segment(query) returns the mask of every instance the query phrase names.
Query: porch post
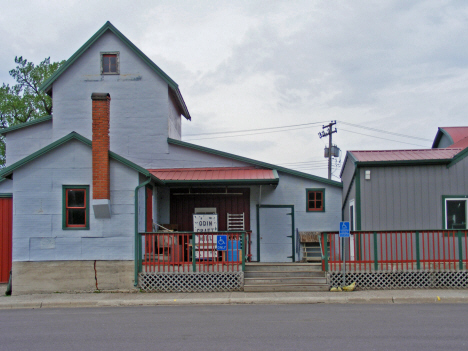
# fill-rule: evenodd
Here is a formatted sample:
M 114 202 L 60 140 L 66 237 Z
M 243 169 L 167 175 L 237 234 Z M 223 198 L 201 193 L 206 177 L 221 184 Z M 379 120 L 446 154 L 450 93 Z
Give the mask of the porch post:
M 460 231 L 457 232 L 458 239 L 459 263 L 459 269 L 462 270 L 463 270 L 463 256 L 462 239 L 462 232 Z
M 377 242 L 378 238 L 377 236 L 377 232 L 375 232 L 373 233 L 374 245 L 374 268 L 377 272 L 378 268 L 378 246 Z
M 245 253 L 246 255 L 245 246 L 246 248 L 245 241 L 245 232 L 246 231 L 242 232 L 242 269 L 243 273 L 245 270 Z
M 323 242 L 324 252 L 324 261 L 325 271 L 328 271 L 328 256 L 327 233 L 323 233 L 323 238 L 324 244 Z
M 415 234 L 416 236 L 416 256 L 417 266 L 417 270 L 420 270 L 420 248 L 419 233 L 417 230 Z
M 193 272 L 196 272 L 196 266 L 195 247 L 196 243 L 195 245 L 196 239 L 195 241 L 196 234 L 197 233 L 193 232 L 192 237 L 192 264 Z
M 134 213 L 135 221 L 135 231 L 134 235 L 135 235 L 134 241 L 135 249 L 134 247 L 135 252 L 134 277 L 134 286 L 136 287 L 138 284 L 138 275 L 140 268 L 140 262 L 141 252 L 140 254 L 141 248 L 138 227 L 138 192 L 141 187 L 145 186 L 150 183 L 151 179 L 149 177 L 146 181 L 138 185 L 135 189 L 135 193 L 134 197 L 135 205 Z

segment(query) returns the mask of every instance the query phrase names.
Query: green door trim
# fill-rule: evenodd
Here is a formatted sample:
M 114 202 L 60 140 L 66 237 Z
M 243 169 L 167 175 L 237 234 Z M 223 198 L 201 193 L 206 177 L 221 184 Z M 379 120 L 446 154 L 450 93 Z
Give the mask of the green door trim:
M 291 215 L 291 236 L 287 236 L 292 238 L 292 256 L 288 256 L 287 258 L 292 258 L 292 262 L 295 262 L 295 218 L 294 205 L 262 205 L 256 204 L 257 236 L 257 262 L 260 262 L 260 208 L 288 208 L 292 211 L 287 215 Z

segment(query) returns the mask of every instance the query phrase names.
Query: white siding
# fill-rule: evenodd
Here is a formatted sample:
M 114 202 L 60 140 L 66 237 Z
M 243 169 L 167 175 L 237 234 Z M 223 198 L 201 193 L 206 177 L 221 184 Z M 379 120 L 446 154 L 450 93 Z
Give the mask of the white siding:
M 90 185 L 90 199 L 92 194 L 91 148 L 78 141 L 73 140 L 33 161 L 14 172 L 13 261 L 94 260 L 132 260 L 134 255 L 134 190 L 138 183 L 138 173 L 116 161 L 112 160 L 110 164 L 111 178 L 111 205 L 112 215 L 110 219 L 95 219 L 92 207 L 90 209 L 90 230 L 62 230 L 62 185 Z

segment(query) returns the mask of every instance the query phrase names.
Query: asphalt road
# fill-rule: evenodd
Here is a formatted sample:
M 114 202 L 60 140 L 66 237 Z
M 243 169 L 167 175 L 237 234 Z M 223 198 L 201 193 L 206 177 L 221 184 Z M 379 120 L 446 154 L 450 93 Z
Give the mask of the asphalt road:
M 468 350 L 468 304 L 374 305 L 309 304 L 305 305 L 231 305 L 209 306 L 171 306 L 67 309 L 0 310 L 0 350 L 237 350 L 395 350 Z

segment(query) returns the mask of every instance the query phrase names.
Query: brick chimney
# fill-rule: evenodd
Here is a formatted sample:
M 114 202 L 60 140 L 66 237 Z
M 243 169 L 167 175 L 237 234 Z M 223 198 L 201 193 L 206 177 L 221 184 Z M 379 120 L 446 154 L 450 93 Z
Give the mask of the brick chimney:
M 110 94 L 106 93 L 92 93 L 91 97 L 92 101 L 92 162 L 93 188 L 92 205 L 94 210 L 95 218 L 110 218 L 110 164 L 108 152 L 110 147 L 109 129 L 110 117 Z

